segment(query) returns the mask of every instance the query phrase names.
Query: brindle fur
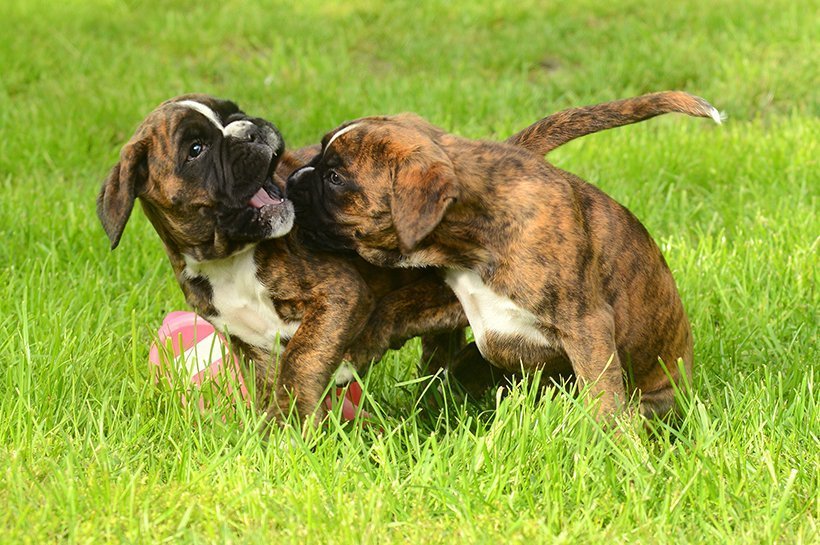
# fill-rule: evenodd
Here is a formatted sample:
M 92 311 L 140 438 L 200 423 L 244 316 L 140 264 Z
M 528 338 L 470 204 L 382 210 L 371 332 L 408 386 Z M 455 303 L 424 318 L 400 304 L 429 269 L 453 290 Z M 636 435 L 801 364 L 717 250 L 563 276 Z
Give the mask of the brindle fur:
M 667 92 L 556 114 L 510 139 L 530 147 L 530 151 L 510 144 L 467 140 L 448 134 L 413 114 L 363 118 L 339 127 L 324 138 L 321 151 L 308 167 L 291 176 L 287 189 L 298 210 L 297 222 L 310 233 L 311 245 L 340 250 L 354 250 L 373 264 L 388 267 L 428 266 L 476 272 L 486 285 L 536 316 L 537 326 L 549 345 L 529 343 L 520 337 L 488 333 L 481 354 L 504 370 L 545 368 L 547 373 L 568 369 L 598 402 L 601 414 L 613 414 L 632 396 L 638 395 L 643 415 L 665 415 L 675 410 L 674 389 L 684 389 L 692 371 L 692 334 L 670 270 L 657 246 L 636 217 L 597 188 L 545 162 L 531 151 L 544 153 L 575 136 L 647 118 L 671 110 L 716 119 L 716 111 L 703 100 L 684 93 Z M 405 313 L 401 303 L 378 306 L 379 317 Z M 385 329 L 401 331 L 401 321 L 380 318 Z

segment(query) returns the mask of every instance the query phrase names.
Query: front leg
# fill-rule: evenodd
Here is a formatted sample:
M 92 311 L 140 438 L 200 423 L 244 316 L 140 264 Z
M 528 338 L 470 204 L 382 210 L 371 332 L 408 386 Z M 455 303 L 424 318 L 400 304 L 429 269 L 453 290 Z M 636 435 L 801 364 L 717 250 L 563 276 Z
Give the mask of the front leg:
M 292 403 L 301 422 L 316 424 L 322 415 L 321 403 L 322 395 L 330 382 L 332 375 L 341 363 L 345 348 L 362 328 L 372 309 L 372 296 L 364 283 L 345 283 L 342 290 L 335 285 L 311 301 L 294 336 L 288 341 L 279 365 L 266 366 L 262 381 L 265 394 L 264 405 L 269 411 L 269 417 L 283 422 L 289 413 Z
M 421 335 L 428 337 L 425 348 L 425 355 L 434 356 L 429 366 L 441 365 L 445 346 L 457 341 L 454 335 L 460 335 L 463 340 L 463 332 L 459 331 L 468 325 L 463 309 L 452 291 L 437 275 L 431 274 L 408 285 L 388 293 L 377 302 L 376 307 L 362 332 L 348 348 L 347 359 L 361 368 L 382 357 L 385 351 L 391 348 L 398 348 L 408 339 Z M 437 349 L 438 355 L 431 351 Z

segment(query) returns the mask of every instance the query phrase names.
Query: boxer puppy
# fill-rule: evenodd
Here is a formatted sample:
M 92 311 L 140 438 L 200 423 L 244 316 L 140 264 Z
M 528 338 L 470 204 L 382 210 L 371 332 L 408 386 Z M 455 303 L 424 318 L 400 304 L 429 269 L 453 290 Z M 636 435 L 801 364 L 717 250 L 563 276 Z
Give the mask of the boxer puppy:
M 638 395 L 643 415 L 666 415 L 675 409 L 674 388 L 684 389 L 692 371 L 692 333 L 671 273 L 658 247 L 636 217 L 597 188 L 547 162 L 529 150 L 511 144 L 469 140 L 448 134 L 413 114 L 362 118 L 345 124 L 324 136 L 321 152 L 308 165 L 290 175 L 287 192 L 299 211 L 297 223 L 311 234 L 311 244 L 329 249 L 354 250 L 373 264 L 392 268 L 437 267 L 462 304 L 482 356 L 503 370 L 568 368 L 593 399 L 601 416 L 615 414 L 631 396 Z M 678 91 L 640 97 L 639 104 L 677 103 L 686 114 L 721 120 L 716 110 L 704 100 Z M 534 138 L 525 130 L 518 139 Z M 547 140 L 560 132 L 547 132 Z
M 291 166 L 299 164 L 299 156 L 284 156 L 284 143 L 278 130 L 267 121 L 245 115 L 234 103 L 202 95 L 186 95 L 163 103 L 146 118 L 122 150 L 120 159 L 104 183 L 98 198 L 98 214 L 114 249 L 118 244 L 136 199 L 140 200 L 143 209 L 163 243 L 177 279 L 191 308 L 225 332 L 255 366 L 262 407 L 276 419 L 288 414 L 292 397 L 299 417 L 310 419 L 346 348 L 364 324 L 379 294 L 424 276 L 403 277 L 380 273 L 368 283 L 363 275 L 375 270 L 356 259 L 305 250 L 291 233 L 295 210 L 282 194 L 283 179 L 275 174 L 280 162 Z M 450 303 L 461 316 L 457 300 Z

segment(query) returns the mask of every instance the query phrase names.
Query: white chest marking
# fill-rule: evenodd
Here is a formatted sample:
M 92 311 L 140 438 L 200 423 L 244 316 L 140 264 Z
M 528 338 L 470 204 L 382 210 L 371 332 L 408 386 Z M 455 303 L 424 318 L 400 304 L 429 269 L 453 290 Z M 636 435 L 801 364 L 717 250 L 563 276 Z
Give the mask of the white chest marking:
M 225 331 L 247 343 L 273 352 L 277 339 L 284 340 L 293 336 L 300 325 L 299 321 L 285 322 L 277 313 L 272 303 L 267 288 L 257 279 L 253 246 L 226 259 L 200 262 L 185 256 L 186 266 L 184 274 L 190 278 L 201 276 L 207 278 L 213 290 L 212 304 L 220 315 L 209 319 L 217 329 Z
M 538 318 L 531 312 L 519 306 L 506 296 L 498 294 L 485 284 L 479 275 L 473 271 L 450 269 L 445 274 L 445 281 L 455 293 L 465 311 L 477 344 L 482 353 L 486 353 L 486 336 L 489 331 L 506 336 L 521 337 L 537 345 L 549 345 L 550 343 L 538 327 Z

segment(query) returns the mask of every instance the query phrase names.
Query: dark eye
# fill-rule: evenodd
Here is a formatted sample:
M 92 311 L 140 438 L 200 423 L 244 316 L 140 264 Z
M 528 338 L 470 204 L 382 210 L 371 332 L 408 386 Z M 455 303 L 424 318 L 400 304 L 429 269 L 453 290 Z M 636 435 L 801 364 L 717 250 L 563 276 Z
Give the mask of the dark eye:
M 330 184 L 339 186 L 344 184 L 344 181 L 340 175 L 334 170 L 329 170 L 326 176 L 327 180 Z
M 201 142 L 197 141 L 191 145 L 188 154 L 188 160 L 196 159 L 198 157 L 205 151 L 205 146 Z

